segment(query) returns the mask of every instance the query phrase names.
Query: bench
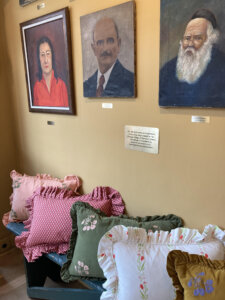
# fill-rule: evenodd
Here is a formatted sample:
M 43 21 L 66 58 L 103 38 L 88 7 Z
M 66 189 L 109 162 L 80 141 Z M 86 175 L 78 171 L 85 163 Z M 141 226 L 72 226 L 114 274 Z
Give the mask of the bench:
M 47 253 L 49 254 L 44 254 L 38 259 L 34 262 L 28 262 L 24 256 L 24 259 L 27 288 L 27 293 L 30 298 L 38 299 L 61 300 L 67 300 L 71 299 L 76 300 L 99 300 L 101 295 L 104 290 L 102 285 L 105 281 L 98 281 L 82 279 L 79 280 L 79 283 L 82 288 L 58 287 L 46 287 L 44 286 L 47 276 L 51 279 L 56 282 L 62 282 L 60 276 L 60 272 L 62 265 L 67 261 L 66 255 L 59 254 L 55 253 Z M 10 223 L 5 227 L 15 235 L 20 235 L 22 231 L 26 230 L 23 223 Z

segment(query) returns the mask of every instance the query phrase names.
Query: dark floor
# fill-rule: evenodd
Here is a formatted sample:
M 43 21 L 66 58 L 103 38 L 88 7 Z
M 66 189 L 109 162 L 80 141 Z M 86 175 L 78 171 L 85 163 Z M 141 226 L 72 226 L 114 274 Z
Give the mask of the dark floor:
M 26 287 L 26 280 L 24 268 L 24 264 L 22 251 L 18 248 L 14 248 L 6 254 L 0 256 L 0 299 L 9 300 L 25 300 L 32 299 L 27 296 Z M 54 282 L 50 279 L 47 279 L 45 285 L 49 287 L 77 287 L 82 288 L 82 284 L 78 282 L 72 283 L 69 285 L 61 283 L 59 284 Z
M 0 256 L 0 277 L 1 275 L 0 282 L 0 299 L 9 300 L 19 300 L 17 299 L 25 300 L 30 299 L 26 293 L 26 280 L 24 270 L 23 256 L 20 249 L 14 248 L 9 252 Z

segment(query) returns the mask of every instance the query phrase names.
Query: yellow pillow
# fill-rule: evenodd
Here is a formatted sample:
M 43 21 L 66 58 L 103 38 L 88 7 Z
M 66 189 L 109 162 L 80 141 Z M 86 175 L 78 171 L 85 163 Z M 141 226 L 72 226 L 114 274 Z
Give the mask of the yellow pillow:
M 173 300 L 197 300 L 195 299 L 210 300 L 214 299 L 217 300 L 225 300 L 225 260 L 210 260 L 205 257 L 200 255 L 192 254 L 178 250 L 173 250 L 168 254 L 167 259 L 167 271 L 169 275 L 172 279 L 174 287 L 176 291 L 176 298 Z

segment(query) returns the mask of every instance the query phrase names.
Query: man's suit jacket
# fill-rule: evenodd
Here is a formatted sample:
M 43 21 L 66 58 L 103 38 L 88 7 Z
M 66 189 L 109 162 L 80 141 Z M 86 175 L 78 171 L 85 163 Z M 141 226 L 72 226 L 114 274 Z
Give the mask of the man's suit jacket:
M 117 60 L 113 68 L 106 86 L 101 97 L 133 97 L 135 96 L 135 92 L 134 73 L 131 72 L 122 66 L 122 64 Z M 84 93 L 84 97 L 96 97 L 97 81 L 97 70 L 90 78 L 83 83 Z

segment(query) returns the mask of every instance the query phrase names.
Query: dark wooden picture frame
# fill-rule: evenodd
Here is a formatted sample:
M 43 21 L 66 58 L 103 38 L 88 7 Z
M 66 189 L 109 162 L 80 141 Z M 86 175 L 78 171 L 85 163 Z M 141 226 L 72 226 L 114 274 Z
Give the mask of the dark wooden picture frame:
M 21 23 L 20 26 L 23 49 L 27 86 L 29 110 L 31 112 L 36 112 L 62 114 L 75 114 L 74 91 L 74 86 L 72 60 L 71 41 L 70 30 L 69 11 L 68 7 L 56 11 L 40 17 Z
M 19 0 L 20 7 L 21 6 L 25 6 L 32 3 L 33 2 L 38 1 L 36 0 Z

